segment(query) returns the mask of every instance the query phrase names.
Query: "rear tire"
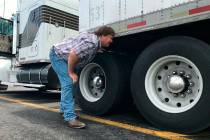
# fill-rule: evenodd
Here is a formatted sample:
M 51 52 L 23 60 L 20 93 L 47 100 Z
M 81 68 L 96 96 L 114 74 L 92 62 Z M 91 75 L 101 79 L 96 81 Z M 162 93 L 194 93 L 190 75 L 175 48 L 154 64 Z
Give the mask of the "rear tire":
M 99 115 L 109 113 L 115 111 L 119 111 L 128 107 L 131 101 L 129 86 L 130 66 L 128 62 L 124 57 L 115 55 L 105 54 L 98 54 L 93 61 L 84 67 L 80 74 L 79 82 L 75 86 L 75 94 L 77 102 L 84 112 L 92 114 Z M 100 76 L 96 76 L 98 72 Z
M 186 133 L 195 133 L 208 127 L 210 123 L 209 119 L 210 111 L 208 108 L 210 105 L 210 87 L 208 84 L 210 81 L 210 76 L 208 67 L 210 63 L 210 48 L 208 44 L 196 39 L 188 37 L 170 37 L 158 41 L 150 46 L 138 57 L 132 70 L 131 83 L 132 96 L 138 109 L 147 120 L 156 126 L 160 128 L 175 131 Z M 183 87 L 171 88 L 171 85 L 176 84 L 177 80 L 172 81 L 176 83 L 170 83 L 170 80 L 177 79 L 181 80 L 180 85 L 184 85 Z M 190 83 L 193 81 L 194 83 L 191 88 Z M 188 92 L 188 89 L 192 90 L 192 93 Z M 189 79 L 187 74 L 192 76 Z M 180 72 L 184 70 L 184 74 Z

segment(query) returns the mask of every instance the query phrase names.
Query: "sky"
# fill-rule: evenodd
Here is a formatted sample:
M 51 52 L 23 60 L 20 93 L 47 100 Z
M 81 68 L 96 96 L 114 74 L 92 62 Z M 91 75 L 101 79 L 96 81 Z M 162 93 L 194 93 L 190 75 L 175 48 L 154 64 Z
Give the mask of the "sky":
M 17 4 L 17 0 L 5 0 L 0 0 L 0 17 L 7 18 L 5 19 L 9 19 L 13 16 L 11 15 L 16 12 Z M 4 10 L 4 1 L 5 1 L 5 13 Z M 3 14 L 4 13 L 6 14 Z

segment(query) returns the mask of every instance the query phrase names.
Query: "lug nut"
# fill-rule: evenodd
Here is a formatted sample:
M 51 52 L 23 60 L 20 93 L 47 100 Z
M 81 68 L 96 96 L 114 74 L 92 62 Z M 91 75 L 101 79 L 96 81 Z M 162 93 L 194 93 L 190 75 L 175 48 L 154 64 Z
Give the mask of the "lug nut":
M 186 93 L 185 95 L 184 93 L 180 95 L 182 98 L 186 97 Z
M 195 83 L 191 82 L 189 83 L 190 87 L 193 87 L 195 85 L 193 84 Z
M 189 88 L 186 92 L 189 94 L 193 93 L 192 92 L 191 88 L 190 90 Z
M 172 74 L 175 75 L 178 73 L 175 71 L 173 71 Z
M 187 80 L 188 79 L 191 79 L 191 75 L 187 74 L 189 75 L 186 75 Z
M 175 97 L 178 97 L 178 94 L 177 93 L 173 93 L 174 98 Z
M 184 75 L 186 73 L 184 71 L 180 71 L 179 73 L 180 75 Z

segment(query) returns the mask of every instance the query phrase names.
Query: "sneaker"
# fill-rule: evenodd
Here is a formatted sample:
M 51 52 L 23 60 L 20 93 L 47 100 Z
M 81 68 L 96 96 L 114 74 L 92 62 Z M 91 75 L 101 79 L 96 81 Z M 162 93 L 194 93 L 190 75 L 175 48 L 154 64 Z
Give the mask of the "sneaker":
M 68 121 L 68 125 L 69 127 L 78 129 L 85 128 L 86 124 L 85 126 L 85 123 L 81 122 L 77 119 L 73 119 L 73 120 Z

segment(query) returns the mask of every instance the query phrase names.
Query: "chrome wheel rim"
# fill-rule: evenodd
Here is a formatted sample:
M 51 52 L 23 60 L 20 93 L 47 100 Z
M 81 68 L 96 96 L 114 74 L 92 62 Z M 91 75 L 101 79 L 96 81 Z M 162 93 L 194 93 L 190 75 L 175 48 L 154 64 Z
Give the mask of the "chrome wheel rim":
M 91 102 L 95 102 L 101 99 L 103 96 L 105 92 L 106 88 L 106 77 L 105 73 L 100 65 L 99 65 L 95 63 L 91 63 L 87 65 L 86 65 L 81 72 L 79 82 L 80 90 L 82 95 L 87 101 Z
M 146 74 L 145 81 L 145 87 L 147 95 L 151 102 L 158 108 L 163 111 L 170 113 L 179 113 L 184 112 L 190 109 L 197 104 L 202 94 L 203 88 L 203 79 L 201 74 L 199 70 L 193 62 L 186 58 L 180 56 L 174 55 L 169 55 L 171 56 L 166 56 L 161 58 L 157 60 L 151 65 Z

